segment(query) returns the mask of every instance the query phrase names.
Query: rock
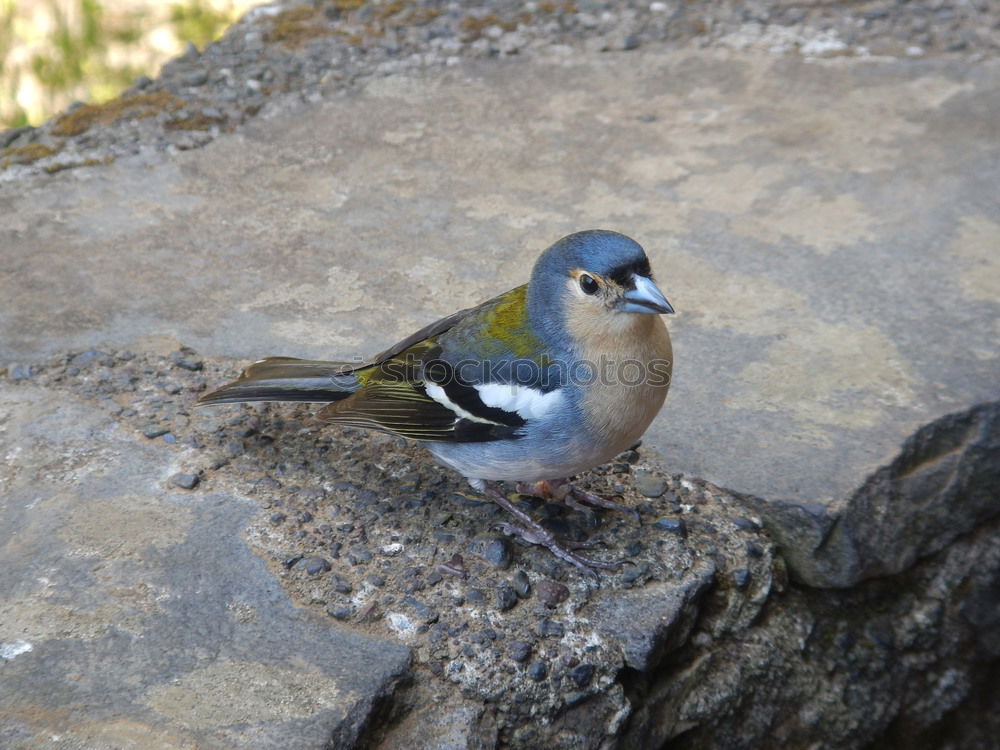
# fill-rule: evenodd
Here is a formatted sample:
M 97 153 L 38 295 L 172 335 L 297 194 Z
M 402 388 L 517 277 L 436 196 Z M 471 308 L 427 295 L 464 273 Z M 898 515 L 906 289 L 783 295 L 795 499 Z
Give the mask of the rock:
M 636 472 L 633 479 L 636 490 L 645 497 L 654 498 L 659 498 L 665 493 L 668 486 L 667 480 L 642 472 Z
M 176 473 L 171 478 L 171 483 L 183 489 L 193 489 L 199 484 L 199 477 L 197 474 L 187 473 Z
M 543 660 L 536 660 L 529 665 L 527 672 L 528 676 L 533 680 L 537 682 L 545 680 L 548 674 L 548 666 Z
M 497 607 L 502 612 L 512 609 L 516 605 L 519 600 L 518 596 L 513 587 L 507 586 L 501 586 L 496 593 Z
M 330 571 L 332 567 L 330 562 L 326 558 L 315 556 L 305 558 L 301 561 L 301 565 L 308 575 L 313 576 L 328 572 Z
M 34 365 L 16 364 L 8 366 L 8 375 L 13 380 L 25 380 L 33 378 L 39 371 L 38 367 Z
M 590 664 L 580 664 L 570 671 L 570 677 L 577 686 L 581 688 L 587 687 L 592 681 L 595 671 L 594 665 Z
M 512 587 L 519 598 L 527 598 L 531 592 L 531 585 L 527 575 L 523 570 L 518 570 L 512 578 Z
M 469 551 L 483 559 L 494 568 L 503 570 L 509 567 L 513 558 L 513 550 L 509 541 L 504 537 L 480 537 L 469 544 Z
M 531 653 L 531 645 L 524 641 L 515 640 L 510 642 L 508 646 L 508 652 L 512 660 L 516 662 L 521 663 L 527 660 Z
M 569 590 L 565 585 L 551 580 L 543 579 L 538 582 L 535 587 L 536 593 L 539 599 L 548 606 L 555 606 L 569 598 Z
M 687 537 L 687 530 L 685 522 L 681 518 L 666 517 L 658 520 L 653 524 L 653 528 L 671 533 L 681 538 Z

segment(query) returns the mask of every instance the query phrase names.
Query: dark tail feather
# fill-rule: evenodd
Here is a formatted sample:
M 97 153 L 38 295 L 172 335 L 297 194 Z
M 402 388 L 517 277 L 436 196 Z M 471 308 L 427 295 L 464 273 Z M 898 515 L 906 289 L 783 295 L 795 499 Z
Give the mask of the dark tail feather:
M 323 403 L 344 399 L 359 388 L 359 382 L 348 363 L 303 360 L 294 358 L 272 357 L 260 361 L 245 369 L 237 380 L 199 398 L 198 405 L 205 405 L 257 401 L 290 401 Z

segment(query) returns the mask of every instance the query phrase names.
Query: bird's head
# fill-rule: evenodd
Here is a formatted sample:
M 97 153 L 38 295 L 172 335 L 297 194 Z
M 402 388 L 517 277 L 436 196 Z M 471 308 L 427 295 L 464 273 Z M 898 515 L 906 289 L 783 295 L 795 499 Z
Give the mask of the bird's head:
M 634 315 L 674 313 L 673 308 L 653 281 L 649 261 L 642 247 L 633 240 L 619 233 L 603 230 L 589 230 L 568 235 L 544 251 L 535 264 L 529 284 L 528 299 L 529 310 L 533 323 L 548 334 L 558 334 L 575 327 L 574 323 L 609 329 L 626 329 L 634 323 Z

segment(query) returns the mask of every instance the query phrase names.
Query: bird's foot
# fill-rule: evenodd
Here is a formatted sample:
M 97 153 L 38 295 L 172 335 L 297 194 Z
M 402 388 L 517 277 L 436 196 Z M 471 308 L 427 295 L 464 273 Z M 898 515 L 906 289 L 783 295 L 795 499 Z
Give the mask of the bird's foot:
M 518 492 L 546 499 L 553 499 L 589 516 L 593 515 L 592 507 L 612 510 L 633 515 L 637 521 L 641 521 L 637 511 L 596 494 L 585 491 L 575 487 L 567 480 L 545 480 L 534 483 L 519 483 L 516 487 Z
M 622 562 L 608 562 L 593 559 L 576 553 L 572 549 L 591 546 L 587 544 L 560 543 L 553 534 L 531 518 L 528 514 L 518 508 L 498 489 L 490 483 L 485 483 L 483 490 L 486 495 L 514 517 L 518 523 L 502 523 L 501 527 L 505 533 L 518 535 L 530 543 L 544 546 L 560 559 L 572 564 L 589 576 L 597 578 L 596 569 L 617 570 Z

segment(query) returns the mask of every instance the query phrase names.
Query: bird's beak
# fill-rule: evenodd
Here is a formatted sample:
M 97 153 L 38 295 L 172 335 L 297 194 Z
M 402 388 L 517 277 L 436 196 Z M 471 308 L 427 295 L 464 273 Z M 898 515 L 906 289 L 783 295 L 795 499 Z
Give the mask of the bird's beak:
M 633 276 L 634 288 L 630 289 L 624 293 L 623 298 L 618 307 L 619 311 L 634 313 L 646 313 L 665 314 L 674 313 L 674 310 L 663 294 L 649 277 L 638 275 Z

